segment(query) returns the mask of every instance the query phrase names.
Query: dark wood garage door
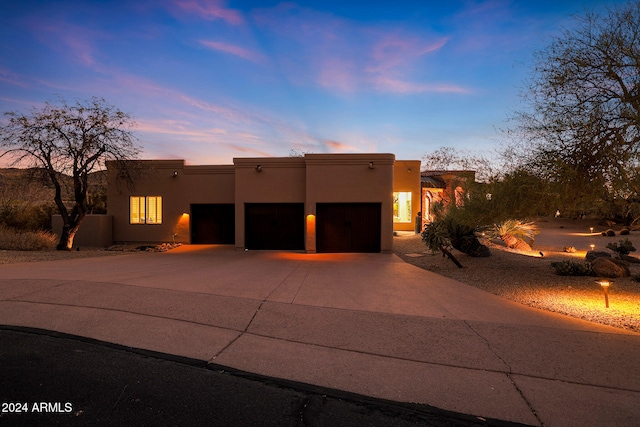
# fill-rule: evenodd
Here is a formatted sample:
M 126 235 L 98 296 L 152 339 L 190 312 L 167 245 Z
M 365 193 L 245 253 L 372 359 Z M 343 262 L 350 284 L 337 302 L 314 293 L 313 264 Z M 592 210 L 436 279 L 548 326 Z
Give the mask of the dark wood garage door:
M 191 207 L 191 240 L 193 244 L 235 244 L 235 208 L 234 204 L 193 204 Z
M 316 252 L 371 252 L 375 253 L 381 251 L 381 203 L 323 203 L 316 206 Z
M 276 203 L 272 204 L 256 203 L 247 203 L 245 207 L 245 245 L 246 249 L 273 250 L 304 250 L 304 203 Z

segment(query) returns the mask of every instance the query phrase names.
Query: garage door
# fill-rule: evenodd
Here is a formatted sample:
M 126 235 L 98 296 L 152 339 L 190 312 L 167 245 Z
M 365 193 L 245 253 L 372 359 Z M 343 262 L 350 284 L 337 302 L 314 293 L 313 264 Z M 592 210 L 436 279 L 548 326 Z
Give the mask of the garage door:
M 235 206 L 232 204 L 193 204 L 191 207 L 191 242 L 194 244 L 235 244 Z
M 316 252 L 371 252 L 375 253 L 381 251 L 381 203 L 325 203 L 316 205 Z
M 245 207 L 245 247 L 249 249 L 290 250 L 304 250 L 304 203 L 274 203 L 270 204 L 258 203 L 247 203 Z

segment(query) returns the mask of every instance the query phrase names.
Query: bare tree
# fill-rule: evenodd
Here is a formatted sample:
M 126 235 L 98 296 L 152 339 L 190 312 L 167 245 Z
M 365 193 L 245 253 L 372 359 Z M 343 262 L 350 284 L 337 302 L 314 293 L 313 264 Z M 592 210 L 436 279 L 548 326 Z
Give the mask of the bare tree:
M 532 77 L 523 98 L 531 109 L 517 113 L 518 126 L 514 134 L 525 149 L 521 151 L 521 166 L 553 182 L 560 183 L 585 200 L 595 197 L 608 200 L 637 198 L 639 192 L 640 132 L 640 1 L 634 1 L 605 10 L 602 14 L 591 11 L 575 18 L 576 25 L 554 38 L 544 50 L 536 53 Z
M 498 170 L 491 160 L 481 155 L 473 153 L 467 150 L 463 150 L 452 147 L 443 146 L 432 152 L 422 156 L 422 170 L 470 170 L 476 172 L 476 179 L 480 181 L 487 181 L 498 174 Z
M 103 169 L 105 160 L 113 160 L 126 167 L 126 160 L 136 159 L 140 151 L 132 131 L 134 123 L 129 115 L 121 111 L 101 98 L 94 97 L 89 100 L 69 105 L 64 99 L 54 104 L 47 102 L 41 110 L 32 109 L 30 113 L 7 112 L 8 122 L 0 127 L 0 156 L 9 158 L 12 165 L 44 168 L 55 190 L 54 201 L 63 220 L 63 228 L 57 248 L 59 250 L 70 250 L 73 244 L 73 240 L 86 214 L 88 183 L 88 176 L 93 171 Z M 73 205 L 69 211 L 63 200 L 62 175 L 71 176 L 73 181 Z

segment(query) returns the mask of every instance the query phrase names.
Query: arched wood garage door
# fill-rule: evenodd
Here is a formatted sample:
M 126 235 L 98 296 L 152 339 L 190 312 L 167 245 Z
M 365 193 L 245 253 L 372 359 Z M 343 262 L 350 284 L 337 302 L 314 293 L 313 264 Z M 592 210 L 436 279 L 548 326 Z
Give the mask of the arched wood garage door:
M 369 252 L 376 253 L 381 251 L 381 203 L 317 203 L 316 208 L 316 252 Z
M 193 204 L 191 207 L 191 242 L 194 244 L 235 244 L 235 204 Z
M 304 203 L 246 203 L 245 208 L 245 248 L 256 250 L 304 250 Z

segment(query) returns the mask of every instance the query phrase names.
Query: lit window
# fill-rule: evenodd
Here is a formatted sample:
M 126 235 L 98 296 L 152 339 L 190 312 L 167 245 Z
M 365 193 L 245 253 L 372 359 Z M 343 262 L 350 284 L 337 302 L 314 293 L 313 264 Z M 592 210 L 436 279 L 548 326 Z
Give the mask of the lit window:
M 394 192 L 393 208 L 393 212 L 394 222 L 412 222 L 411 192 Z
M 130 196 L 130 224 L 162 224 L 162 196 Z

